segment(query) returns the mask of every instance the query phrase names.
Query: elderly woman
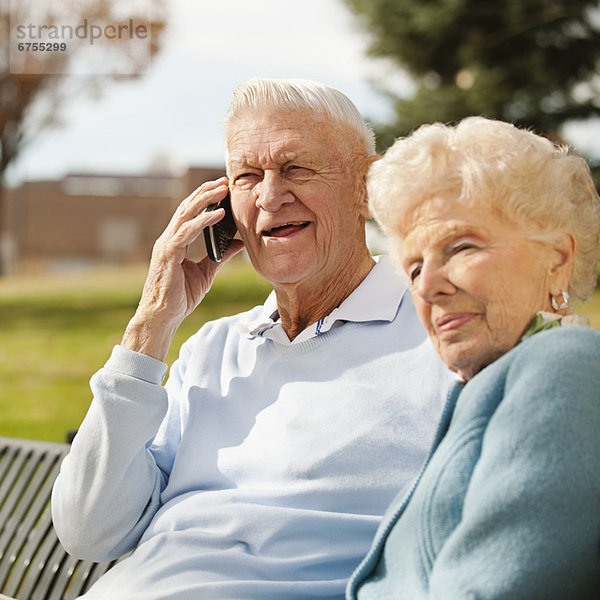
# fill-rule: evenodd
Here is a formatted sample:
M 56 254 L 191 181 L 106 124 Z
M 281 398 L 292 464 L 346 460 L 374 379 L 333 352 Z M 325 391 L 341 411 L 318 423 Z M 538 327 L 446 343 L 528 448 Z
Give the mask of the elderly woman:
M 600 333 L 581 324 L 582 317 L 571 316 L 571 302 L 589 300 L 595 287 L 600 245 L 600 202 L 585 161 L 545 139 L 505 123 L 473 117 L 452 128 L 439 124 L 422 127 L 407 139 L 400 139 L 370 171 L 368 184 L 373 213 L 390 240 L 392 256 L 409 278 L 417 311 L 443 361 L 458 377 L 449 394 L 433 448 L 417 482 L 394 501 L 376 536 L 371 550 L 351 579 L 347 598 L 408 600 L 433 599 L 600 599 Z

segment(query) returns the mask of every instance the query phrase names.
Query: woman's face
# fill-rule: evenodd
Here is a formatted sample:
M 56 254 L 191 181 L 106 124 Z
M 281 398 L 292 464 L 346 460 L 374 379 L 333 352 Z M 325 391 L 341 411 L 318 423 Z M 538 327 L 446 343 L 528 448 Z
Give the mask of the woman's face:
M 412 282 L 413 297 L 420 318 L 444 362 L 466 380 L 509 350 L 516 344 L 538 310 L 551 311 L 550 276 L 557 253 L 549 245 L 527 239 L 524 230 L 487 206 L 468 206 L 455 200 L 436 197 L 424 202 L 406 216 L 399 232 L 403 242 L 396 247 L 392 238 L 392 251 Z

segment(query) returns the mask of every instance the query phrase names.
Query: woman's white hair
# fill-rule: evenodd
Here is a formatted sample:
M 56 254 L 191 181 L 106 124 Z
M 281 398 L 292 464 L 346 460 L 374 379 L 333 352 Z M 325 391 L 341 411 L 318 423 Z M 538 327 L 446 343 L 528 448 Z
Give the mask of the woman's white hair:
M 355 105 L 341 92 L 336 89 L 314 81 L 299 79 L 275 79 L 253 78 L 241 84 L 235 89 L 232 102 L 225 116 L 225 134 L 228 139 L 230 124 L 242 113 L 249 110 L 258 110 L 271 107 L 283 110 L 304 110 L 327 115 L 356 135 L 358 142 L 368 157 L 375 154 L 375 135 L 370 125 L 366 123 Z
M 588 165 L 583 159 L 572 154 L 567 146 L 556 145 L 547 139 L 509 124 L 480 117 L 468 117 L 454 127 L 441 124 L 424 125 L 408 137 L 398 139 L 387 151 L 383 159 L 373 164 L 369 172 L 367 186 L 371 211 L 387 235 L 398 242 L 398 229 L 405 215 L 424 200 L 437 196 L 455 199 L 472 205 L 486 203 L 512 221 L 522 225 L 532 238 L 549 241 L 566 231 L 572 233 L 578 243 L 569 292 L 573 298 L 583 302 L 590 298 L 596 286 L 598 261 L 600 257 L 600 201 Z

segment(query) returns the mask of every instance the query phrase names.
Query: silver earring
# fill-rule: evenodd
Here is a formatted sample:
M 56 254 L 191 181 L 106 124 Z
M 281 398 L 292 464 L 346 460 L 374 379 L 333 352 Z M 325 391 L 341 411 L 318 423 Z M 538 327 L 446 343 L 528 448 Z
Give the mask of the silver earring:
M 562 310 L 567 308 L 570 296 L 568 292 L 566 291 L 561 291 L 562 298 L 563 300 L 562 304 L 559 305 L 557 299 L 556 301 L 556 297 L 552 297 L 551 300 L 552 307 L 556 310 Z

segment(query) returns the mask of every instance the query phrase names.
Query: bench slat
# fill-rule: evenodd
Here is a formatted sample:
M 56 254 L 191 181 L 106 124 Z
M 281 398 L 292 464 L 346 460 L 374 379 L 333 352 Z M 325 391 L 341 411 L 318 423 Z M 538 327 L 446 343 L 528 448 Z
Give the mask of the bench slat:
M 72 600 L 88 590 L 94 582 L 116 562 L 95 563 L 76 559 L 68 555 L 60 543 L 51 521 L 50 499 L 53 484 L 58 474 L 62 460 L 70 450 L 68 445 L 0 437 L 0 599 L 3 594 L 19 600 Z

